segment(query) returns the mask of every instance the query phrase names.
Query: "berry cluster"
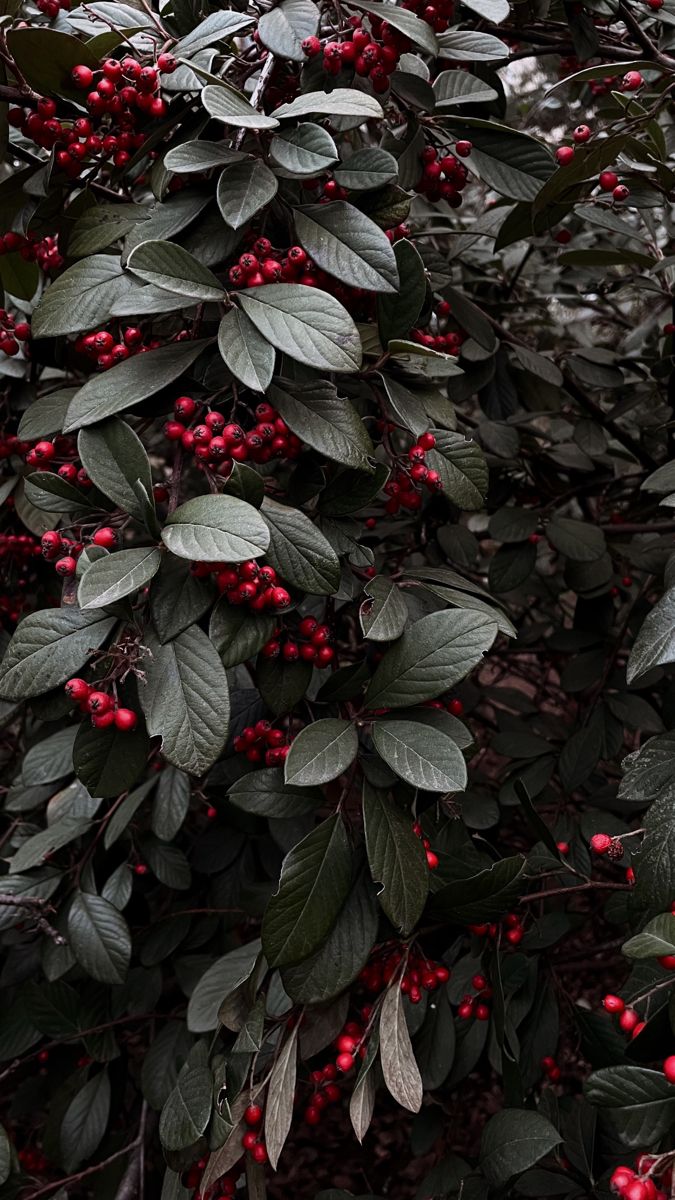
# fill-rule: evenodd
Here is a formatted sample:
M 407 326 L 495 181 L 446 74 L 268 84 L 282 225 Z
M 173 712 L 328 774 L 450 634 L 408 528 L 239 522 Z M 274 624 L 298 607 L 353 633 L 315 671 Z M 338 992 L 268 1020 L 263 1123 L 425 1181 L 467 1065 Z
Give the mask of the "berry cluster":
M 444 965 L 428 959 L 416 948 L 412 946 L 400 983 L 401 990 L 413 1004 L 419 1003 L 422 997 L 422 991 L 434 991 L 447 982 L 450 977 L 450 971 Z M 399 969 L 404 956 L 402 949 L 397 945 L 385 944 L 375 950 L 370 960 L 362 970 L 359 976 L 359 981 L 366 991 L 372 994 L 378 994 L 386 987 Z
M 208 1162 L 208 1158 L 201 1158 L 181 1175 L 181 1183 L 186 1189 L 194 1190 L 193 1200 L 199 1200 L 201 1195 L 200 1186 L 203 1174 Z M 233 1171 L 219 1178 L 214 1190 L 209 1192 L 209 1200 L 228 1200 L 235 1195 L 238 1172 Z
M 305 1122 L 312 1127 L 320 1123 L 323 1111 L 328 1107 L 338 1103 L 342 1097 L 342 1090 L 335 1081 L 338 1074 L 338 1065 L 331 1062 L 326 1064 L 323 1068 L 313 1070 L 310 1075 L 310 1079 L 312 1086 L 312 1093 L 308 1100 L 303 1114 Z M 340 1049 L 338 1042 L 343 1046 L 348 1046 L 348 1041 L 353 1041 L 355 1037 L 360 1038 L 362 1034 L 361 1027 L 355 1022 L 351 1022 L 346 1025 L 342 1034 L 336 1041 L 336 1048 Z M 351 1052 L 346 1049 L 345 1053 Z
M 640 1155 L 636 1163 L 637 1171 L 625 1166 L 621 1166 L 615 1169 L 610 1179 L 610 1189 L 624 1200 L 666 1200 L 669 1192 L 658 1188 L 653 1178 L 645 1173 L 650 1170 L 653 1161 L 649 1156 Z M 670 1189 L 672 1171 L 670 1168 L 661 1179 L 664 1186 Z
M 492 998 L 493 990 L 489 985 L 487 979 L 481 974 L 477 973 L 472 977 L 471 984 L 474 990 L 474 994 L 467 993 L 462 998 L 457 1010 L 458 1017 L 462 1020 L 471 1020 L 488 1021 L 492 1011 L 486 1002 Z
M 430 321 L 428 329 L 414 328 L 411 333 L 411 339 L 421 345 L 451 354 L 458 354 L 461 347 L 466 338 L 465 332 L 459 328 L 455 329 L 449 329 L 449 318 L 451 318 L 451 304 L 446 300 L 442 300 L 438 303 Z
M 91 715 L 92 723 L 96 728 L 105 728 L 114 724 L 119 731 L 128 732 L 136 728 L 138 717 L 133 710 L 118 706 L 115 699 L 105 692 L 94 689 L 82 678 L 75 677 L 67 681 L 64 689 L 68 698 L 77 705 L 80 711 Z
M 65 260 L 59 252 L 58 245 L 58 236 L 45 236 L 39 240 L 34 234 L 23 235 L 14 231 L 9 231 L 0 237 L 0 256 L 6 254 L 18 251 L 20 255 L 25 261 L 36 262 L 41 269 L 45 271 L 60 269 L 64 264 Z
M 602 1004 L 605 1011 L 618 1017 L 619 1026 L 623 1032 L 628 1033 L 634 1038 L 645 1028 L 645 1022 L 641 1020 L 637 1011 L 633 1008 L 627 1006 L 622 998 L 617 995 L 608 993 L 603 998 Z
M 165 423 L 164 434 L 170 441 L 180 441 L 184 449 L 194 454 L 198 464 L 205 465 L 223 475 L 229 475 L 233 462 L 251 461 L 264 464 L 274 458 L 296 459 L 301 452 L 302 444 L 271 405 L 265 402 L 258 404 L 255 410 L 256 423 L 247 433 L 238 423 L 228 422 L 224 414 L 214 410 L 207 412 L 202 421 L 188 426 L 197 413 L 198 403 L 189 396 L 180 396 L 174 406 L 174 419 Z
M 192 566 L 192 573 L 198 578 L 203 578 L 210 574 L 214 575 L 215 583 L 228 602 L 237 607 L 246 605 L 254 612 L 278 612 L 288 607 L 291 602 L 290 594 L 286 589 L 278 585 L 276 571 L 270 566 L 260 565 L 253 559 L 237 564 L 225 565 L 221 563 L 197 563 Z
M 462 193 L 468 181 L 468 170 L 457 156 L 466 157 L 471 153 L 472 143 L 468 141 L 460 141 L 455 144 L 455 153 L 446 150 L 440 158 L 438 150 L 434 146 L 428 145 L 421 151 L 421 159 L 423 166 L 422 173 L 414 189 L 419 194 L 423 194 L 431 203 L 444 199 L 452 208 L 459 208 L 462 203 Z
M 322 62 L 324 71 L 331 76 L 337 76 L 345 69 L 355 75 L 369 80 L 375 93 L 385 93 L 389 87 L 389 77 L 397 67 L 401 53 L 410 48 L 410 39 L 379 18 L 372 15 L 369 19 L 370 30 L 364 28 L 361 17 L 350 17 L 351 36 L 339 41 L 331 40 L 323 45 L 318 37 L 308 37 L 301 46 L 309 59 L 323 54 Z
M 611 192 L 613 200 L 617 202 L 622 202 L 629 198 L 630 194 L 629 188 L 620 182 L 617 173 L 611 170 L 603 170 L 598 177 L 598 185 L 601 192 Z M 557 148 L 555 157 L 559 165 L 563 167 L 571 163 L 575 155 L 574 146 L 564 145 Z M 582 144 L 591 138 L 591 129 L 585 125 L 581 125 L 574 130 L 573 139 L 576 144 Z M 637 75 L 637 72 L 629 72 L 626 78 L 631 75 Z
M 36 8 L 51 20 L 55 19 L 61 11 L 70 11 L 71 5 L 70 0 L 36 0 Z
M 424 702 L 423 707 L 432 708 L 436 710 L 446 711 L 453 716 L 460 718 L 464 713 L 464 706 L 462 701 L 458 698 L 454 698 L 445 703 L 440 700 L 430 700 Z
M 384 487 L 385 494 L 389 497 L 385 505 L 385 511 L 391 515 L 397 514 L 400 509 L 419 510 L 422 505 L 422 493 L 418 486 L 423 484 L 432 492 L 441 492 L 443 487 L 441 476 L 438 472 L 426 466 L 424 460 L 427 453 L 435 447 L 435 436 L 429 432 L 424 432 L 407 453 L 408 462 L 399 467 L 394 477 L 387 482 Z
M 59 575 L 66 577 L 73 576 L 77 568 L 77 560 L 84 547 L 83 543 L 64 536 L 57 530 L 48 530 L 41 537 L 41 552 L 44 559 L 50 562 L 54 562 L 55 569 Z M 106 526 L 97 530 L 92 537 L 92 544 L 111 551 L 117 544 L 117 534 L 112 527 Z
M 157 348 L 163 343 L 158 339 L 151 339 L 145 343 L 141 329 L 135 326 L 130 326 L 123 329 L 117 338 L 106 329 L 100 329 L 80 336 L 75 340 L 74 347 L 76 352 L 95 362 L 98 369 L 104 371 L 134 355 Z
M 236 753 L 243 753 L 250 763 L 257 763 L 264 762 L 266 766 L 271 767 L 282 765 L 290 749 L 291 739 L 287 731 L 273 727 L 268 720 L 260 720 L 253 726 L 245 727 L 239 735 L 234 738 L 233 746 Z
M 44 1172 L 49 1164 L 49 1161 L 43 1152 L 39 1149 L 23 1148 L 17 1152 L 17 1157 L 21 1166 L 25 1172 L 32 1175 Z M 58 0 L 54 1 L 58 4 Z
M 296 634 L 291 635 L 288 631 L 278 629 L 273 636 L 262 648 L 261 653 L 264 658 L 273 659 L 280 656 L 286 661 L 290 662 L 300 660 L 312 663 L 320 669 L 328 667 L 335 657 L 335 649 L 330 645 L 331 635 L 330 626 L 319 623 L 313 616 L 300 620 Z
M 540 1064 L 547 1078 L 554 1083 L 559 1082 L 561 1075 L 561 1070 L 552 1056 L 544 1056 L 541 1060 Z
M 523 940 L 524 930 L 521 919 L 516 913 L 511 912 L 506 914 L 501 922 L 504 938 L 510 945 L 516 946 Z M 500 928 L 498 923 L 481 923 L 468 926 L 470 932 L 480 937 L 487 937 L 491 940 L 496 940 Z
M 422 840 L 423 846 L 426 856 L 428 866 L 430 870 L 435 870 L 439 864 L 439 860 L 437 856 L 431 849 L 431 844 L 429 839 L 424 835 L 422 827 L 419 822 L 415 822 L 413 826 L 413 831 L 415 835 Z
M 0 351 L 8 356 L 12 357 L 19 353 L 21 343 L 27 342 L 31 335 L 31 328 L 29 323 L 23 320 L 17 321 L 15 316 L 0 307 Z M 27 346 L 23 351 L 26 352 Z
M 261 1128 L 263 1117 L 263 1111 L 261 1106 L 251 1103 L 244 1112 L 244 1121 L 248 1128 L 242 1139 L 242 1148 L 250 1154 L 254 1162 L 264 1165 L 267 1161 L 267 1151 L 261 1135 Z

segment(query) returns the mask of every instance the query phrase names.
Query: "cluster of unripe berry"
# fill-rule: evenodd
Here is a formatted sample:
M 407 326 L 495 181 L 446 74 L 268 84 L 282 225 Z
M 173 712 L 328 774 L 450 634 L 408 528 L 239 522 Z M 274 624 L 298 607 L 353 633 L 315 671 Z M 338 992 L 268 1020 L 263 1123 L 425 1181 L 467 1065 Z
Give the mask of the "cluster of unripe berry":
M 12 357 L 19 353 L 21 343 L 25 343 L 31 338 L 31 328 L 30 323 L 24 320 L 17 321 L 15 316 L 0 307 L 0 351 L 8 356 Z
M 331 633 L 329 625 L 321 624 L 313 617 L 302 618 L 295 633 L 280 628 L 276 630 L 273 636 L 262 648 L 260 653 L 264 658 L 274 659 L 280 656 L 286 661 L 291 662 L 300 660 L 311 663 L 321 669 L 327 668 L 335 657 L 335 651 L 331 643 Z
M 473 1020 L 486 1021 L 490 1018 L 491 1010 L 487 1002 L 493 997 L 493 991 L 484 975 L 477 973 L 472 977 L 471 984 L 475 994 L 466 993 L 462 998 L 457 1010 L 457 1016 L 462 1020 Z
M 310 1075 L 310 1081 L 312 1085 L 312 1093 L 308 1100 L 303 1114 L 305 1122 L 311 1126 L 316 1126 L 321 1122 L 323 1110 L 340 1102 L 342 1095 L 342 1090 L 335 1081 L 338 1075 L 338 1069 L 336 1064 L 329 1062 L 324 1067 L 313 1070 Z M 359 1038 L 363 1035 L 360 1026 L 354 1022 L 350 1022 L 345 1027 L 342 1035 L 337 1041 L 343 1046 L 347 1045 L 347 1039 L 353 1040 L 356 1034 Z
M 41 269 L 45 271 L 61 269 L 65 261 L 58 248 L 58 235 L 52 236 L 45 236 L 39 240 L 34 234 L 24 235 L 14 231 L 9 231 L 0 237 L 0 255 L 6 254 L 18 251 L 21 257 L 27 262 L 36 262 Z
M 164 424 L 164 435 L 171 441 L 180 442 L 183 448 L 193 454 L 198 463 L 225 475 L 229 474 L 233 462 L 247 462 L 265 463 L 275 458 L 296 459 L 301 452 L 303 444 L 291 431 L 275 409 L 269 403 L 261 402 L 255 409 L 256 424 L 247 432 L 237 423 L 228 421 L 224 414 L 214 410 L 207 412 L 201 421 L 191 424 L 198 408 L 198 403 L 189 396 L 180 396 L 174 406 L 174 418 Z
M 41 550 L 43 558 L 47 561 L 53 562 L 56 572 L 63 577 L 73 576 L 76 572 L 77 566 L 77 560 L 84 547 L 83 543 L 64 536 L 57 530 L 48 530 L 41 536 Z M 95 532 L 92 538 L 92 544 L 108 550 L 113 549 L 117 544 L 117 535 L 113 527 L 105 526 Z
M 649 1172 L 653 1169 L 655 1161 L 651 1156 L 641 1154 L 636 1161 L 636 1171 L 626 1166 L 621 1166 L 615 1169 L 610 1178 L 610 1190 L 625 1200 L 666 1200 L 670 1193 L 672 1177 L 672 1168 L 668 1167 L 661 1175 L 660 1181 L 661 1187 L 657 1186 L 655 1180 Z
M 115 699 L 106 692 L 92 688 L 84 679 L 76 677 L 67 681 L 64 689 L 67 696 L 82 712 L 90 715 L 92 723 L 96 728 L 106 728 L 114 725 L 119 731 L 128 732 L 137 727 L 138 715 L 131 709 L 118 706 Z
M 431 848 L 431 844 L 430 839 L 425 836 L 421 825 L 418 821 L 413 824 L 413 832 L 415 836 L 421 839 L 425 853 L 428 866 L 430 870 L 435 870 L 439 864 L 439 860 L 437 856 Z
M 364 28 L 361 17 L 354 16 L 349 19 L 352 34 L 342 40 L 331 40 L 323 44 L 317 36 L 307 38 L 301 46 L 309 59 L 323 55 L 323 71 L 333 76 L 338 76 L 343 69 L 352 71 L 359 77 L 368 78 L 375 93 L 385 93 L 388 89 L 390 76 L 397 66 L 401 54 L 410 47 L 409 39 L 387 23 L 374 16 L 369 17 L 370 31 Z
M 411 338 L 418 344 L 450 354 L 457 354 L 466 338 L 465 332 L 460 329 L 453 330 L 448 328 L 448 322 L 452 314 L 450 303 L 446 300 L 441 300 L 437 304 L 427 329 L 415 328 L 411 331 Z M 436 332 L 431 332 L 432 328 Z
M 444 199 L 452 208 L 460 208 L 462 201 L 461 194 L 468 181 L 468 170 L 457 156 L 466 157 L 470 155 L 473 143 L 462 139 L 455 144 L 455 154 L 447 151 L 439 158 L 439 153 L 435 146 L 426 145 L 420 154 L 423 167 L 422 173 L 414 189 L 419 194 L 423 194 L 429 201 L 434 202 Z
M 242 1138 L 242 1148 L 250 1154 L 254 1162 L 262 1165 L 266 1163 L 268 1156 L 261 1132 L 263 1113 L 261 1106 L 251 1103 L 244 1112 L 244 1121 L 248 1128 Z
M 435 447 L 435 436 L 429 432 L 424 432 L 408 452 L 408 462 L 398 469 L 394 477 L 385 484 L 384 491 L 388 498 L 384 510 L 391 515 L 397 514 L 400 509 L 419 510 L 422 505 L 421 485 L 426 486 L 430 492 L 439 492 L 444 489 L 440 473 L 427 467 L 424 461 L 426 454 Z
M 400 983 L 401 991 L 408 996 L 411 1003 L 416 1004 L 421 1001 L 423 991 L 435 991 L 450 979 L 450 971 L 443 965 L 427 958 L 416 948 L 412 946 Z M 399 969 L 404 956 L 400 946 L 388 943 L 375 949 L 371 958 L 359 974 L 359 982 L 369 994 L 379 994 L 390 982 Z
M 258 564 L 256 560 L 247 560 L 238 564 L 206 563 L 195 563 L 190 570 L 198 578 L 205 578 L 211 573 L 220 592 L 230 604 L 238 607 L 246 606 L 256 613 L 281 611 L 291 604 L 291 594 L 277 583 L 277 572 L 270 566 Z
M 506 914 L 500 923 L 487 923 L 472 924 L 468 926 L 469 931 L 479 937 L 486 937 L 492 940 L 496 939 L 500 931 L 500 924 L 505 941 L 515 947 L 522 941 L 524 934 L 524 929 L 521 919 L 517 913 L 510 912 Z
M 267 767 L 281 766 L 289 752 L 292 739 L 286 731 L 273 727 L 269 721 L 262 719 L 253 726 L 245 727 L 240 734 L 234 738 L 233 745 L 235 752 L 243 754 L 251 764 L 264 762 Z
M 74 343 L 75 351 L 94 361 L 99 370 L 104 371 L 134 355 L 157 348 L 162 344 L 160 339 L 153 338 L 145 342 L 141 328 L 134 326 L 130 326 L 123 329 L 117 338 L 107 329 L 100 329 L 79 336 Z

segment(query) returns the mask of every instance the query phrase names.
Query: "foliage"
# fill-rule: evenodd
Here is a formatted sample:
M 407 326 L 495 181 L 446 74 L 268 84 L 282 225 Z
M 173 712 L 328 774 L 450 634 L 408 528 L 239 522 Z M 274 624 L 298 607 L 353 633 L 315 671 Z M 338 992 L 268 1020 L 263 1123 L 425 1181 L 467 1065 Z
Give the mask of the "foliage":
M 675 467 L 672 434 L 675 259 L 670 256 L 675 18 L 670 0 L 512 6 L 506 0 L 237 3 L 9 0 L 0 31 L 2 480 L 0 713 L 5 777 L 0 898 L 5 999 L 0 1024 L 4 1116 L 0 1142 L 1 1199 L 271 1196 L 346 1200 L 354 1189 L 404 1197 L 608 1196 L 650 1200 L 669 1195 L 675 1119 L 675 747 L 673 732 Z

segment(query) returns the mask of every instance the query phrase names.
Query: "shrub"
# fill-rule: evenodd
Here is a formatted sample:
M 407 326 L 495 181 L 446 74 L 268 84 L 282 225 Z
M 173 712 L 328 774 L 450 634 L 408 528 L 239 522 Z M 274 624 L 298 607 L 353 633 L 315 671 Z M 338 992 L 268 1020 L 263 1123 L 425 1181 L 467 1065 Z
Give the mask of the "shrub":
M 498 0 L 317 3 L 287 0 L 270 7 L 39 0 L 6 6 L 1 37 L 4 172 L 0 187 L 2 566 L 3 947 L 1 1197 L 217 1199 L 232 1195 L 450 1197 L 590 1196 L 653 1200 L 670 1195 L 675 1116 L 675 821 L 673 507 L 673 266 L 669 253 L 675 66 L 673 14 L 662 1 L 594 0 L 532 9 Z

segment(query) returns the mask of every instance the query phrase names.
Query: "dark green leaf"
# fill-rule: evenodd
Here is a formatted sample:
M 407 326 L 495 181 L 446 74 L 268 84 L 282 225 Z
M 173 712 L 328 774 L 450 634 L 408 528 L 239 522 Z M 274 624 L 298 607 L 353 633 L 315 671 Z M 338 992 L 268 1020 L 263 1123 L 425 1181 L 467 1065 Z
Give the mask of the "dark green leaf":
M 64 432 L 72 432 L 82 426 L 92 425 L 114 414 L 137 404 L 168 386 L 186 372 L 207 344 L 202 340 L 167 345 L 121 362 L 103 374 L 92 376 L 76 394 L 68 409 Z M 79 304 L 79 298 L 71 303 Z M 47 295 L 51 295 L 51 287 Z
M 152 645 L 152 657 L 147 660 L 145 686 L 141 685 L 139 694 L 150 735 L 161 737 L 163 755 L 179 769 L 200 776 L 216 761 L 226 742 L 229 717 L 229 696 L 226 673 L 216 649 L 204 632 L 195 625 L 186 630 L 169 643 Z
M 363 814 L 366 845 L 371 874 L 374 882 L 380 885 L 379 902 L 391 922 L 404 936 L 410 933 L 420 916 L 427 898 L 429 882 L 429 871 L 421 841 L 413 832 L 411 816 L 387 793 L 378 790 L 366 782 L 363 791 Z
M 261 160 L 248 160 L 225 167 L 219 178 L 217 188 L 217 203 L 223 219 L 230 228 L 239 229 L 247 224 L 254 215 L 271 202 L 277 192 L 278 184 L 274 173 Z M 308 0 L 299 0 L 302 4 Z M 278 12 L 279 8 L 271 11 Z
M 346 201 L 337 201 L 332 203 L 310 205 L 295 209 L 294 213 L 296 232 L 300 242 L 322 270 L 354 287 L 364 287 L 376 292 L 396 292 L 399 285 L 398 267 L 392 246 L 383 231 L 368 217 Z
M 81 669 L 97 648 L 103 644 L 115 625 L 115 619 L 100 611 L 84 612 L 74 607 L 55 610 L 47 609 L 30 614 L 21 621 L 9 644 L 0 667 L 0 695 L 7 699 L 20 699 L 41 694 L 63 683 Z
M 496 623 L 489 617 L 478 612 L 447 611 L 428 615 L 414 623 L 385 655 L 373 676 L 366 695 L 368 707 L 400 707 L 430 699 L 447 690 L 467 675 L 491 646 L 497 631 Z
M 114 984 L 123 984 L 127 974 L 131 952 L 131 939 L 126 922 L 114 906 L 102 897 L 78 891 L 71 904 L 68 913 L 68 936 L 71 947 L 80 966 L 93 978 L 103 983 Z
M 158 571 L 161 560 L 161 553 L 156 547 L 123 550 L 96 560 L 85 571 L 81 578 L 78 591 L 78 599 L 82 610 L 99 609 L 112 604 L 144 587 Z
M 358 735 L 351 721 L 328 718 L 308 725 L 295 737 L 284 765 L 286 783 L 295 786 L 315 786 L 337 778 L 350 766 L 358 751 Z
M 262 15 L 259 22 L 258 31 L 262 44 L 277 57 L 302 63 L 307 59 L 301 45 L 305 38 L 315 35 L 318 27 L 320 12 L 312 0 L 283 0 L 280 4 Z
M 412 1112 L 418 1112 L 422 1106 L 423 1094 L 422 1080 L 413 1052 L 406 1021 L 403 998 L 399 982 L 396 977 L 386 992 L 381 1011 L 379 1028 L 380 1040 L 380 1056 L 384 1081 L 390 1093 L 401 1106 Z
M 500 1187 L 548 1154 L 562 1140 L 552 1123 L 539 1113 L 520 1109 L 505 1109 L 492 1117 L 486 1125 L 481 1142 L 480 1167 L 492 1187 Z
M 466 787 L 467 777 L 466 765 L 461 751 L 453 740 L 440 730 L 405 720 L 382 720 L 373 725 L 373 743 L 379 754 L 398 776 L 414 787 L 437 792 L 461 792 Z
M 275 360 L 275 349 L 259 332 L 246 313 L 233 306 L 223 317 L 218 330 L 218 346 L 222 357 L 227 367 L 239 381 L 256 392 L 265 392 L 270 385 L 274 370 Z
M 111 1091 L 107 1070 L 104 1069 L 85 1083 L 68 1106 L 64 1114 L 60 1132 L 60 1142 L 63 1164 L 66 1171 L 71 1172 L 81 1163 L 93 1155 L 103 1138 L 110 1115 Z
M 234 497 L 218 495 L 204 495 L 188 500 L 171 514 L 162 532 L 162 540 L 173 554 L 192 561 L 237 562 L 259 557 L 268 549 L 270 538 L 266 522 L 254 507 Z
M 280 504 L 267 496 L 263 503 L 261 514 L 269 528 L 269 545 L 267 549 L 267 557 L 270 563 L 287 582 L 311 594 L 328 596 L 338 590 L 340 575 L 339 559 L 325 537 L 303 512 Z
M 272 386 L 268 391 L 268 398 L 294 433 L 303 441 L 328 458 L 347 466 L 372 471 L 368 456 L 375 452 L 363 420 L 347 398 L 340 397 L 335 386 L 328 382 L 318 381 L 310 384 L 291 387 Z
M 298 284 L 272 284 L 257 290 L 238 293 L 238 302 L 261 334 L 270 343 L 293 359 L 317 369 L 350 373 L 359 369 L 362 355 L 361 344 L 357 329 L 345 308 L 333 297 L 317 288 L 310 289 Z

